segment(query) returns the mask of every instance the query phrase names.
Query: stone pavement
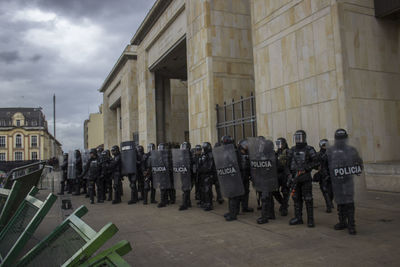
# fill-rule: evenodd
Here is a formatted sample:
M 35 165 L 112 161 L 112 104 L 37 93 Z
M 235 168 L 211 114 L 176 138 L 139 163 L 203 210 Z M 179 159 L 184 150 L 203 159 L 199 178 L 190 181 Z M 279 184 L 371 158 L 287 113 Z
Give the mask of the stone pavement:
M 196 207 L 186 211 L 178 211 L 181 196 L 178 190 L 178 203 L 161 209 L 152 204 L 146 206 L 141 203 L 134 205 L 127 205 L 129 187 L 125 179 L 123 204 L 113 205 L 109 202 L 91 205 L 84 196 L 71 196 L 73 209 L 85 204 L 90 211 L 82 218 L 97 231 L 108 222 L 114 222 L 120 230 L 105 246 L 110 246 L 123 239 L 130 241 L 134 251 L 123 257 L 134 266 L 365 266 L 398 266 L 400 262 L 400 194 L 368 192 L 358 201 L 356 211 L 357 236 L 351 236 L 345 231 L 334 231 L 333 226 L 337 221 L 337 213 L 326 214 L 319 187 L 314 186 L 316 227 L 311 229 L 304 226 L 289 226 L 288 221 L 293 214 L 293 206 L 290 202 L 289 217 L 282 217 L 277 214 L 277 218 L 264 225 L 259 225 L 255 222 L 261 211 L 250 214 L 240 214 L 238 221 L 226 222 L 222 216 L 227 210 L 227 203 L 220 205 L 216 203 L 214 211 L 206 212 Z M 40 239 L 49 233 L 62 219 L 59 199 L 35 234 L 29 245 L 31 247 Z M 251 202 L 252 208 L 256 206 L 253 190 Z M 44 197 L 49 193 L 41 190 L 41 196 Z

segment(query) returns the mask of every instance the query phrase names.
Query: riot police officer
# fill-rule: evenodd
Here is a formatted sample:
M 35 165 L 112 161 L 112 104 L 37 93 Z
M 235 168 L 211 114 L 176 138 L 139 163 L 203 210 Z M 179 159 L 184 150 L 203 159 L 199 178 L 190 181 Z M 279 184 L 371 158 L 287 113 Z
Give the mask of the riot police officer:
M 202 205 L 203 202 L 201 188 L 202 188 L 200 179 L 199 170 L 199 164 L 202 152 L 202 146 L 200 145 L 196 145 L 192 152 L 193 166 L 192 164 L 193 177 L 195 189 L 195 200 L 199 201 L 198 205 Z
M 80 176 L 79 178 L 82 179 L 85 174 L 88 173 L 88 181 L 89 185 L 88 187 L 89 191 L 90 203 L 94 204 L 95 187 L 95 183 L 99 180 L 98 179 L 101 175 L 101 166 L 99 162 L 99 160 L 96 149 L 91 149 L 90 152 L 90 158 L 87 163 L 83 172 Z M 97 199 L 98 203 L 102 203 L 102 192 L 98 190 L 97 195 Z
M 332 212 L 332 208 L 334 208 L 332 201 L 333 200 L 333 196 L 332 185 L 330 177 L 328 164 L 326 150 L 328 142 L 328 140 L 326 139 L 322 139 L 319 143 L 320 150 L 317 154 L 318 161 L 320 165 L 319 164 L 318 172 L 314 174 L 313 179 L 314 182 L 319 182 L 320 188 L 326 203 L 326 210 L 327 214 Z
M 64 195 L 65 186 L 66 180 L 67 182 L 68 165 L 68 153 L 64 153 L 63 156 L 63 162 L 61 166 L 62 173 L 62 177 L 60 183 L 60 193 L 59 191 L 58 195 Z
M 242 209 L 242 212 L 254 212 L 253 208 L 249 208 L 248 204 L 249 200 L 249 195 L 250 189 L 249 191 L 251 175 L 250 172 L 250 163 L 248 151 L 248 144 L 247 140 L 241 140 L 238 144 L 238 152 L 239 158 L 238 156 L 239 165 L 242 177 L 245 193 L 240 200 L 241 205 Z
M 137 173 L 138 193 L 138 199 L 139 201 L 144 199 L 144 179 L 142 167 L 142 162 L 144 159 L 144 150 L 143 146 L 139 145 L 137 147 Z
M 101 163 L 102 171 L 101 176 L 103 191 L 102 190 L 103 194 L 102 199 L 106 201 L 106 196 L 108 193 L 108 197 L 107 201 L 112 201 L 112 171 L 110 167 L 111 155 L 109 150 L 107 149 L 102 152 L 101 157 Z
M 112 171 L 113 183 L 114 195 L 114 199 L 112 203 L 112 204 L 116 204 L 121 203 L 121 190 L 122 186 L 121 165 L 121 157 L 119 147 L 116 145 L 114 145 L 111 150 L 111 152 L 113 156 L 112 160 L 110 162 L 110 167 Z
M 143 204 L 147 206 L 148 200 L 148 192 L 150 191 L 151 193 L 150 198 L 150 202 L 153 203 L 158 203 L 155 199 L 155 195 L 156 191 L 153 184 L 152 174 L 151 157 L 151 151 L 155 150 L 155 144 L 151 143 L 147 145 L 147 153 L 143 155 L 143 157 L 141 163 L 141 169 L 143 174 L 144 180 L 144 187 Z
M 279 187 L 277 191 L 273 192 L 273 195 L 280 204 L 280 208 L 279 209 L 281 216 L 287 216 L 288 212 L 288 204 L 290 195 L 289 193 L 289 189 L 287 185 L 287 178 L 289 174 L 287 163 L 287 155 L 289 150 L 286 139 L 280 136 L 275 142 L 277 149 L 276 153 L 278 161 L 278 177 Z
M 213 199 L 212 188 L 212 183 L 214 178 L 216 174 L 216 170 L 214 161 L 212 153 L 212 148 L 210 142 L 203 142 L 202 147 L 203 151 L 199 160 L 198 168 L 200 183 L 202 187 L 201 192 L 203 196 L 202 199 L 202 208 L 206 211 L 211 211 L 213 208 L 212 197 Z
M 363 162 L 357 150 L 348 144 L 348 135 L 345 129 L 338 129 L 335 133 L 335 140 L 334 145 L 327 150 L 328 160 L 328 164 L 331 178 L 334 197 L 337 206 L 339 221 L 334 227 L 335 230 L 341 230 L 348 228 L 349 234 L 354 235 L 356 234 L 355 221 L 354 189 L 354 176 L 362 174 L 363 166 Z
M 193 176 L 191 167 L 193 166 L 191 152 L 191 146 L 189 142 L 183 142 L 180 147 L 180 150 L 173 150 L 173 155 L 174 179 L 175 185 L 181 182 L 181 189 L 183 192 L 182 200 L 182 204 L 179 208 L 180 211 L 187 210 L 191 205 L 190 193 L 192 186 L 192 176 Z
M 153 181 L 160 189 L 160 203 L 158 204 L 158 208 L 162 208 L 167 206 L 169 204 L 173 204 L 174 202 L 173 196 L 171 188 L 173 187 L 173 182 L 172 164 L 169 151 L 166 144 L 161 143 L 158 145 L 158 149 L 157 153 L 153 152 L 151 156 L 152 163 Z
M 303 224 L 302 214 L 303 202 L 304 201 L 306 205 L 307 215 L 307 227 L 314 227 L 313 203 L 312 188 L 312 182 L 311 171 L 318 165 L 317 156 L 315 149 L 307 144 L 305 131 L 299 130 L 294 133 L 294 141 L 295 145 L 288 152 L 287 160 L 290 172 L 289 183 L 292 192 L 294 204 L 295 217 L 290 220 L 289 224 L 294 225 Z
M 82 159 L 80 151 L 78 149 L 74 151 L 75 155 L 75 162 L 76 174 L 76 178 L 74 182 L 74 190 L 73 195 L 80 195 L 81 179 L 79 179 L 79 177 L 83 170 L 82 167 Z

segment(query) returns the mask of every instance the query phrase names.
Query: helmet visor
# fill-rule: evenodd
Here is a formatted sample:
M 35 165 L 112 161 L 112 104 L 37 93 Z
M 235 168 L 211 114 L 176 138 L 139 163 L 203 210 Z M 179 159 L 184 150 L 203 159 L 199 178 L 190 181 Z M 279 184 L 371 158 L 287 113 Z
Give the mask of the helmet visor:
M 275 144 L 278 149 L 282 149 L 283 145 L 283 142 L 280 140 L 276 140 Z
M 306 141 L 306 136 L 305 138 L 304 134 L 300 133 L 296 133 L 293 137 L 293 142 L 297 144 L 300 143 L 305 143 Z

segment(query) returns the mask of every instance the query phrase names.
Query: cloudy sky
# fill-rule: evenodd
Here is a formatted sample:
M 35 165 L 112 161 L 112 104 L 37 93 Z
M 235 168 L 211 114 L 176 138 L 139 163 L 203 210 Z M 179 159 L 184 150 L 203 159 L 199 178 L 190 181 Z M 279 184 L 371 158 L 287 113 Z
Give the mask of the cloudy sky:
M 55 92 L 57 99 L 57 138 L 63 145 L 64 150 L 83 147 L 83 123 L 90 113 L 97 112 L 102 100 L 102 96 L 98 90 L 118 58 L 155 1 L 151 0 L 0 0 L 0 107 L 18 106 L 29 107 L 42 106 L 52 132 L 53 127 L 52 108 L 52 96 Z

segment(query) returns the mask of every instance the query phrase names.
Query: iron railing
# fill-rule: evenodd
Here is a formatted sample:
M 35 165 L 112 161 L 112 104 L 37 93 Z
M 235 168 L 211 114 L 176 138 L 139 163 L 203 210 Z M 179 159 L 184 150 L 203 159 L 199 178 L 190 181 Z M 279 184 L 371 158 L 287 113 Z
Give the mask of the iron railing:
M 217 124 L 218 140 L 224 135 L 229 135 L 233 137 L 237 141 L 244 138 L 249 137 L 253 137 L 257 135 L 255 103 L 255 97 L 252 92 L 250 96 L 245 98 L 242 95 L 239 100 L 235 101 L 233 98 L 230 104 L 225 102 L 222 106 L 216 105 L 217 120 Z

